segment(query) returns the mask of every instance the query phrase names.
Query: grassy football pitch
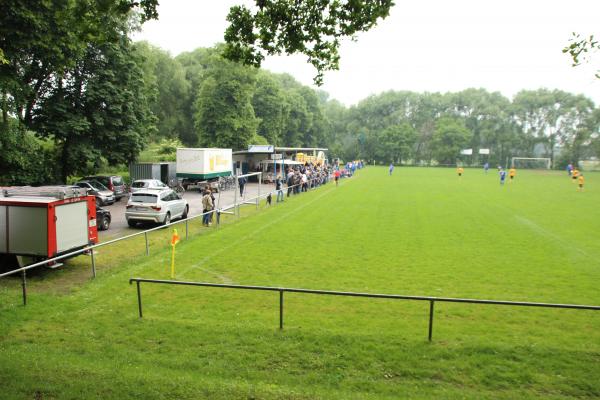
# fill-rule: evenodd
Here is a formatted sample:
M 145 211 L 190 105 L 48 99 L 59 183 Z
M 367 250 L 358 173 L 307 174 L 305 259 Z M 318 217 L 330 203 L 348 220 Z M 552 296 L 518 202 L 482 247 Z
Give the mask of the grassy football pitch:
M 30 305 L 21 307 L 19 279 L 0 280 L 0 398 L 79 399 L 249 399 L 548 398 L 600 398 L 600 312 L 436 303 L 432 343 L 427 343 L 428 303 L 418 302 L 290 294 L 285 296 L 285 330 L 278 331 L 278 293 L 150 285 L 143 285 L 144 319 L 138 319 L 135 287 L 128 284 L 129 277 L 169 279 L 170 250 L 165 246 L 146 257 L 137 242 L 126 249 L 100 251 L 99 260 L 113 260 L 110 268 L 101 269 L 96 280 L 78 279 L 75 271 L 89 268 L 75 259 L 66 270 L 31 277 Z M 514 182 L 500 187 L 497 172 L 468 169 L 460 180 L 453 169 L 398 168 L 389 177 L 386 168 L 369 167 L 336 187 L 331 184 L 270 207 L 261 204 L 261 211 L 218 229 L 209 229 L 177 245 L 177 280 L 397 294 L 600 305 L 600 175 L 587 173 L 584 193 L 561 171 L 519 171 Z M 113 257 L 118 252 L 135 256 Z M 166 242 L 168 231 L 159 239 Z

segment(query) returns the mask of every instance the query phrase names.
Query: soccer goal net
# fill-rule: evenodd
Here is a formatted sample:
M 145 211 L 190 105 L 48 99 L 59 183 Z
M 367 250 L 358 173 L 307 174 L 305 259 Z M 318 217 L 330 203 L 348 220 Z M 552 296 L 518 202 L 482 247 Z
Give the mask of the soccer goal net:
M 511 158 L 511 167 L 519 169 L 551 169 L 551 158 L 535 158 L 515 157 Z

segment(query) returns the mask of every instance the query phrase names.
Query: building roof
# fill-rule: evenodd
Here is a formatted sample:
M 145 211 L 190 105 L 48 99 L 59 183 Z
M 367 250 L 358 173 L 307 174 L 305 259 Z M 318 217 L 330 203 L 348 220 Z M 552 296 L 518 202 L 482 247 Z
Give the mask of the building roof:
M 280 151 L 328 151 L 328 148 L 319 148 L 301 147 L 275 147 L 275 152 Z
M 271 154 L 281 152 L 292 152 L 290 151 L 298 152 L 321 151 L 328 151 L 328 148 L 321 148 L 299 147 L 276 147 L 268 145 L 259 145 L 261 146 L 250 145 L 248 150 L 235 151 L 231 154 L 237 155 L 244 154 Z

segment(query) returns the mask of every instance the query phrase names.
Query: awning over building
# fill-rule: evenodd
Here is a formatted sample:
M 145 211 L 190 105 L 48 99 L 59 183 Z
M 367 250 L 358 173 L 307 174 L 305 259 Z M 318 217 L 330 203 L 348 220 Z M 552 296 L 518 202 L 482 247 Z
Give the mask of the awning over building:
M 284 164 L 285 165 L 302 165 L 303 163 L 297 161 L 286 159 L 284 160 L 262 160 L 261 163 L 264 164 L 268 164 L 268 165 L 276 163 L 278 165 Z

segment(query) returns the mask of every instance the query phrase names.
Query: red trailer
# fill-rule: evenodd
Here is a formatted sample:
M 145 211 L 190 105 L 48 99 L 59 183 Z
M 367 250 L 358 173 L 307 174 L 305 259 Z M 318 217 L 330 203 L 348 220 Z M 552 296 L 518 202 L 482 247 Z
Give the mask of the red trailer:
M 29 261 L 50 258 L 76 250 L 98 242 L 95 202 L 94 196 L 88 196 L 85 190 L 77 187 L 65 186 L 47 186 L 45 187 L 15 187 L 2 190 L 0 197 L 0 254 L 18 256 L 20 264 Z

